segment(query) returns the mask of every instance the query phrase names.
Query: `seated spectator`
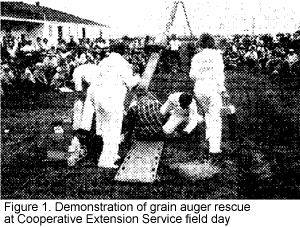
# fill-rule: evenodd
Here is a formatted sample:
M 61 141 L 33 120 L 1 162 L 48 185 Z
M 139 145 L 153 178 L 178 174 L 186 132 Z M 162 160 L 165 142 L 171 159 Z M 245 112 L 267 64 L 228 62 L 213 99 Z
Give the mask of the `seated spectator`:
M 65 76 L 61 68 L 62 67 L 57 67 L 56 72 L 51 81 L 50 85 L 54 90 L 58 90 L 59 88 L 64 86 Z
M 256 66 L 258 59 L 258 55 L 256 49 L 254 45 L 252 45 L 249 49 L 249 50 L 244 56 L 246 62 L 249 67 L 250 68 L 254 68 Z
M 39 37 L 36 38 L 35 50 L 40 52 L 44 51 L 44 48 L 42 43 L 42 39 Z
M 26 67 L 28 68 L 26 68 L 24 73 L 22 73 L 21 77 L 21 81 L 23 82 L 27 82 L 36 83 L 36 81 L 33 74 L 30 69 L 31 68 Z
M 35 48 L 32 44 L 32 40 L 28 40 L 24 47 L 23 47 L 19 50 L 25 54 L 25 56 L 32 56 L 32 54 L 35 50 Z
M 19 50 L 24 47 L 27 43 L 27 41 L 25 37 L 25 34 L 21 34 L 20 43 L 19 41 L 18 46 Z
M 10 90 L 13 89 L 14 85 L 16 81 L 16 77 L 10 68 L 8 64 L 4 64 L 6 65 L 1 65 L 0 70 L 1 91 L 1 95 L 3 95 L 9 93 Z
M 50 50 L 50 45 L 49 47 L 48 39 L 46 38 L 44 38 L 42 43 L 43 49 L 47 51 Z
M 286 59 L 288 62 L 291 67 L 295 62 L 297 62 L 299 60 L 298 56 L 293 49 L 290 49 L 286 57 Z
M 56 49 L 59 50 L 59 49 L 63 51 L 64 52 L 66 52 L 67 47 L 66 46 L 66 41 L 63 39 L 58 39 L 58 43 Z
M 77 44 L 74 40 L 74 37 L 72 36 L 70 36 L 70 40 L 66 45 L 67 51 L 75 50 L 77 48 Z
M 10 60 L 14 60 L 17 56 L 18 47 L 19 45 L 17 41 L 18 40 L 14 40 L 10 39 L 7 44 L 6 51 L 7 51 L 9 55 L 8 56 Z
M 45 74 L 45 69 L 43 65 L 43 63 L 37 63 L 35 66 L 35 68 L 33 72 L 34 77 L 36 81 L 40 84 L 44 86 L 48 84 Z

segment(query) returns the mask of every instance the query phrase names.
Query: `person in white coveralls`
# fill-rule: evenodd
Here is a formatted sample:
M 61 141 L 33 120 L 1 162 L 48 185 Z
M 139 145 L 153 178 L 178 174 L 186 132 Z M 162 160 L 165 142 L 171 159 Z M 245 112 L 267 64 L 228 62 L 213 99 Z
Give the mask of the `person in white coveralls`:
M 199 122 L 200 124 L 203 120 L 203 117 L 198 114 L 196 101 L 193 99 L 192 95 L 184 92 L 177 92 L 170 95 L 165 103 L 161 106 L 160 111 L 162 115 L 170 114 L 168 121 L 164 124 L 163 129 L 164 133 L 167 135 L 173 134 L 176 130 L 181 124 L 185 124 L 184 126 L 183 133 L 189 134 L 193 131 Z
M 203 107 L 205 113 L 206 131 L 206 138 L 209 143 L 209 156 L 220 156 L 221 152 L 221 143 L 222 121 L 220 112 L 222 108 L 222 96 L 227 96 L 226 90 L 224 84 L 225 80 L 223 59 L 221 50 L 216 50 L 214 38 L 209 34 L 206 33 L 201 35 L 197 45 L 199 49 L 198 53 L 193 57 L 190 72 L 190 76 L 195 82 L 194 92 L 196 97 Z
M 138 84 L 140 78 L 133 76 L 132 66 L 123 58 L 125 51 L 125 46 L 119 44 L 112 53 L 99 64 L 101 79 L 96 82 L 91 84 L 87 91 L 87 95 L 81 120 L 80 129 L 87 131 L 91 130 L 91 124 L 94 111 L 96 114 L 96 133 L 98 136 L 102 136 L 103 142 L 103 149 L 98 161 L 98 166 L 106 168 L 115 168 L 119 167 L 115 163 L 119 158 L 118 152 L 121 139 L 121 132 L 124 110 L 124 102 L 127 91 L 131 89 Z
M 73 75 L 73 80 L 75 87 L 76 98 L 73 109 L 73 130 L 74 136 L 71 143 L 69 147 L 70 156 L 68 159 L 68 165 L 75 165 L 80 156 L 85 155 L 86 152 L 81 145 L 82 145 L 82 136 L 86 136 L 80 128 L 83 113 L 83 109 L 93 109 L 92 103 L 86 101 L 86 95 L 88 87 L 92 84 L 100 83 L 101 74 L 99 65 L 91 64 L 84 64 L 75 68 Z M 92 123 L 92 119 L 89 119 L 91 125 Z M 81 140 L 81 143 L 78 141 Z

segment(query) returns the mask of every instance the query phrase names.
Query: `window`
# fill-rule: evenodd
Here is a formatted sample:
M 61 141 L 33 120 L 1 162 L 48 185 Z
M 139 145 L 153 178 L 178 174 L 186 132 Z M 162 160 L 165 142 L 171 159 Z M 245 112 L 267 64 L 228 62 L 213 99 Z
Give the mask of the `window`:
M 85 28 L 82 28 L 82 38 L 85 38 L 86 36 L 86 32 Z
M 52 25 L 49 25 L 49 37 L 52 37 L 53 33 L 52 29 Z
M 63 36 L 63 33 L 62 26 L 58 26 L 58 37 L 60 40 Z

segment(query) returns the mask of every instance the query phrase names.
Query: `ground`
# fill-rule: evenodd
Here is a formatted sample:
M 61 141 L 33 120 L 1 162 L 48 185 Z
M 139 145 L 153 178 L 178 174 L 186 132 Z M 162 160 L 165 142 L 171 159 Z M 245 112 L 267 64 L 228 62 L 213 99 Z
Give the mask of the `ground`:
M 8 199 L 300 199 L 300 177 L 299 126 L 299 91 L 285 91 L 285 98 L 282 102 L 285 114 L 293 127 L 286 130 L 293 131 L 292 136 L 286 138 L 283 143 L 264 143 L 258 137 L 257 128 L 260 119 L 257 107 L 257 102 L 268 86 L 268 79 L 256 72 L 234 71 L 226 71 L 226 81 L 232 103 L 237 107 L 236 134 L 236 140 L 226 141 L 225 156 L 221 166 L 221 171 L 210 178 L 194 180 L 188 178 L 183 174 L 175 169 L 170 168 L 169 163 L 171 159 L 183 161 L 187 157 L 193 156 L 194 151 L 186 148 L 184 142 L 179 143 L 166 143 L 158 170 L 157 180 L 151 184 L 117 182 L 113 179 L 117 170 L 101 169 L 86 161 L 75 167 L 68 167 L 64 161 L 44 161 L 45 151 L 53 150 L 65 149 L 69 143 L 71 136 L 72 101 L 65 101 L 65 96 L 59 105 L 50 105 L 51 99 L 43 100 L 43 105 L 36 105 L 34 109 L 2 108 L 1 113 L 1 199 Z M 51 124 L 55 121 L 63 121 L 65 138 L 52 138 Z M 261 138 L 269 139 L 262 134 Z M 55 140 L 60 142 L 53 144 Z M 180 154 L 191 154 L 186 156 Z

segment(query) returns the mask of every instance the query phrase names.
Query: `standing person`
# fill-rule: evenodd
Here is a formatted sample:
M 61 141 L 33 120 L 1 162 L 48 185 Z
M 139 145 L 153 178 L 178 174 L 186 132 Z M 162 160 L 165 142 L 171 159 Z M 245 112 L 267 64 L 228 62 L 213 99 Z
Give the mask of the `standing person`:
M 106 168 L 115 168 L 119 167 L 115 163 L 119 158 L 118 152 L 121 139 L 121 131 L 124 109 L 124 102 L 127 91 L 133 88 L 138 83 L 139 78 L 133 76 L 132 67 L 124 58 L 125 50 L 125 45 L 119 45 L 114 49 L 114 53 L 112 53 L 100 63 L 101 79 L 98 83 L 91 84 L 87 91 L 87 95 L 81 120 L 80 129 L 87 131 L 91 131 L 91 120 L 95 111 L 96 115 L 96 135 L 102 137 L 103 141 L 103 149 L 98 161 L 98 166 Z
M 215 43 L 214 39 L 210 34 L 204 33 L 201 36 L 196 46 L 201 50 L 193 57 L 190 72 L 190 76 L 195 82 L 194 92 L 196 97 L 203 107 L 205 113 L 206 131 L 206 138 L 209 143 L 209 156 L 217 158 L 221 152 L 221 142 L 222 122 L 220 113 L 222 106 L 222 95 L 226 93 L 226 90 L 224 84 L 225 79 L 224 72 L 224 65 L 221 51 L 215 49 Z
M 76 99 L 74 103 L 73 112 L 73 132 L 74 136 L 70 145 L 69 150 L 71 154 L 68 160 L 68 165 L 75 165 L 81 154 L 85 152 L 82 146 L 85 145 L 86 141 L 87 132 L 80 128 L 83 118 L 83 113 L 85 110 L 85 128 L 90 131 L 92 123 L 94 111 L 94 107 L 92 103 L 87 95 L 88 88 L 93 84 L 99 83 L 100 78 L 101 76 L 100 67 L 96 65 L 92 64 L 83 64 L 75 68 L 73 74 L 73 80 L 75 87 L 75 93 Z
M 73 81 L 75 86 L 75 90 L 77 99 L 75 103 L 77 105 L 81 106 L 85 100 L 85 97 L 87 93 L 88 87 L 90 87 L 92 84 L 99 83 L 100 78 L 101 76 L 100 67 L 96 65 L 92 64 L 84 64 L 79 66 L 74 70 L 73 75 Z M 74 113 L 73 126 L 73 130 L 75 131 L 79 129 L 80 127 L 82 114 L 76 115 L 76 113 Z M 92 111 L 93 114 L 93 106 L 91 103 L 85 102 L 85 108 Z M 92 119 L 93 118 L 89 119 L 90 125 L 92 124 Z
M 181 69 L 181 62 L 179 50 L 181 45 L 181 42 L 177 39 L 176 35 L 173 34 L 169 43 L 170 49 L 170 59 L 172 63 L 172 67 L 176 67 L 177 68 L 173 69 L 176 73 L 177 69 Z

